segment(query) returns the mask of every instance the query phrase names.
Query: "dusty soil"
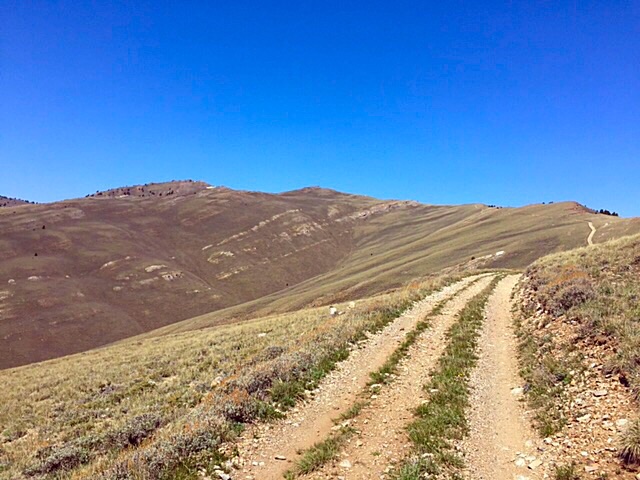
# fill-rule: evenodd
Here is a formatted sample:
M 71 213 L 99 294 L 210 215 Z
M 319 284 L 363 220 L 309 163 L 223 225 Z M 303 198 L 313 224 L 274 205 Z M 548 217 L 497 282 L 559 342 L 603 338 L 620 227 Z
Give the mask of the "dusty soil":
M 326 378 L 315 392 L 313 397 L 292 411 L 286 419 L 272 424 L 256 425 L 247 430 L 238 444 L 238 457 L 239 470 L 234 476 L 238 478 L 267 480 L 282 478 L 283 474 L 299 456 L 298 452 L 327 437 L 334 425 L 333 420 L 352 405 L 366 386 L 369 379 L 369 373 L 377 370 L 404 339 L 405 335 L 414 328 L 418 321 L 422 320 L 438 302 L 454 295 L 469 284 L 475 277 L 468 277 L 425 298 L 376 335 L 372 335 L 360 348 L 353 351 L 347 360 L 343 362 Z M 480 281 L 484 284 L 489 280 Z
M 479 341 L 479 360 L 470 380 L 472 391 L 469 419 L 470 434 L 461 445 L 466 457 L 466 478 L 477 480 L 491 480 L 536 479 L 541 478 L 539 453 L 536 445 L 539 441 L 531 426 L 522 398 L 522 380 L 518 374 L 516 340 L 512 325 L 510 295 L 519 277 L 514 275 L 505 278 L 497 286 L 486 307 L 485 322 Z
M 432 327 L 424 331 L 400 364 L 397 376 L 390 384 L 383 386 L 379 393 L 371 396 L 371 402 L 351 424 L 358 434 L 352 437 L 337 459 L 320 470 L 304 478 L 317 479 L 335 478 L 356 479 L 386 478 L 386 473 L 411 453 L 412 445 L 406 431 L 406 426 L 414 418 L 413 412 L 428 396 L 423 387 L 428 382 L 432 372 L 446 345 L 445 334 L 454 323 L 456 314 L 462 309 L 471 298 L 485 288 L 490 281 L 490 277 L 482 280 L 448 302 L 442 312 L 432 320 Z

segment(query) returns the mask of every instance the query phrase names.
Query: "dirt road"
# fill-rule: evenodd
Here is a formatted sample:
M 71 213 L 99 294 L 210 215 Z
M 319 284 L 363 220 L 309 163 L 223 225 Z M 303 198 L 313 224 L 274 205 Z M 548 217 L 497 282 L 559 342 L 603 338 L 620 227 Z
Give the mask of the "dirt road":
M 479 360 L 470 380 L 472 391 L 469 418 L 470 434 L 461 446 L 465 453 L 467 470 L 465 478 L 472 480 L 521 480 L 541 478 L 535 443 L 537 436 L 532 430 L 522 399 L 522 381 L 518 374 L 516 340 L 512 326 L 510 295 L 519 277 L 513 275 L 505 278 L 497 286 L 486 307 L 486 318 L 479 342 Z
M 287 418 L 273 424 L 257 425 L 247 430 L 238 444 L 238 455 L 241 468 L 236 474 L 237 478 L 268 480 L 281 479 L 284 473 L 298 456 L 298 452 L 327 437 L 333 426 L 333 420 L 352 405 L 365 387 L 369 379 L 369 373 L 377 370 L 404 339 L 406 334 L 433 309 L 437 303 L 454 295 L 469 285 L 476 277 L 468 277 L 427 297 L 367 341 L 363 347 L 353 351 L 347 360 L 343 361 L 322 383 L 315 393 L 313 398 L 292 411 Z M 486 284 L 486 279 L 479 282 Z
M 588 222 L 588 224 L 591 230 L 590 234 L 588 236 L 587 241 L 588 245 L 594 245 L 593 240 L 593 238 L 596 232 L 596 229 L 592 222 Z
M 351 425 L 358 432 L 342 450 L 338 458 L 318 471 L 301 478 L 312 479 L 342 478 L 350 480 L 360 480 L 386 478 L 384 474 L 392 467 L 408 456 L 413 448 L 405 427 L 414 419 L 414 411 L 428 395 L 424 388 L 447 344 L 445 334 L 454 322 L 457 314 L 466 305 L 469 300 L 487 286 L 491 277 L 482 280 L 450 300 L 445 306 L 441 313 L 432 319 L 432 326 L 421 334 L 399 366 L 397 377 L 390 384 L 382 386 L 378 394 L 372 396 L 370 405 L 363 409 Z

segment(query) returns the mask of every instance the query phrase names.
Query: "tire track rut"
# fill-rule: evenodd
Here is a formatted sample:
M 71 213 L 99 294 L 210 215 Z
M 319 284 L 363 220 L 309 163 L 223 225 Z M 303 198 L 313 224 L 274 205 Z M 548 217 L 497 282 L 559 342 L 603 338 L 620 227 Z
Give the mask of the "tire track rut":
M 423 387 L 428 382 L 433 371 L 447 344 L 445 335 L 455 321 L 455 317 L 471 298 L 482 291 L 489 283 L 492 277 L 488 277 L 481 280 L 447 302 L 441 313 L 430 320 L 431 326 L 421 334 L 417 341 L 410 348 L 407 355 L 400 363 L 395 379 L 389 385 L 383 385 L 378 395 L 373 395 L 369 405 L 350 424 L 356 431 L 337 459 L 318 471 L 300 478 L 319 480 L 338 477 L 350 480 L 385 478 L 392 467 L 407 457 L 413 448 L 405 427 L 414 419 L 414 411 L 428 396 Z
M 339 364 L 336 369 L 327 376 L 316 391 L 314 397 L 293 409 L 285 419 L 269 424 L 258 424 L 250 427 L 245 431 L 237 445 L 239 470 L 234 473 L 234 478 L 262 480 L 270 480 L 281 479 L 284 473 L 299 456 L 298 452 L 309 447 L 329 434 L 334 425 L 332 420 L 348 409 L 355 401 L 369 380 L 369 373 L 377 370 L 404 339 L 407 333 L 432 310 L 437 303 L 453 296 L 466 287 L 475 279 L 488 276 L 484 274 L 466 278 L 428 296 L 387 326 L 380 332 L 371 336 L 361 348 L 353 350 L 347 359 Z
M 479 361 L 470 379 L 471 395 L 471 407 L 468 414 L 470 434 L 462 443 L 466 465 L 465 478 L 472 480 L 530 480 L 542 478 L 536 448 L 538 438 L 532 429 L 529 417 L 521 400 L 523 382 L 518 373 L 516 340 L 512 321 L 510 296 L 520 276 L 511 275 L 501 281 L 489 299 L 485 312 L 485 321 L 478 345 Z

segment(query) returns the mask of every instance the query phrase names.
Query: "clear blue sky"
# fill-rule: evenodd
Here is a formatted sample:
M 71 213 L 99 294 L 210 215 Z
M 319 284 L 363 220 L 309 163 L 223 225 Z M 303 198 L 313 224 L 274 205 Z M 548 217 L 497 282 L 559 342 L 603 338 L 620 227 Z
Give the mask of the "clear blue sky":
M 315 184 L 372 196 L 451 204 L 477 202 L 518 205 L 543 201 L 573 199 L 593 207 L 617 210 L 624 216 L 640 215 L 640 1 L 360 1 L 180 1 L 55 1 L 3 0 L 0 9 L 0 194 L 42 201 L 76 197 L 102 188 L 190 177 L 234 188 L 277 192 Z

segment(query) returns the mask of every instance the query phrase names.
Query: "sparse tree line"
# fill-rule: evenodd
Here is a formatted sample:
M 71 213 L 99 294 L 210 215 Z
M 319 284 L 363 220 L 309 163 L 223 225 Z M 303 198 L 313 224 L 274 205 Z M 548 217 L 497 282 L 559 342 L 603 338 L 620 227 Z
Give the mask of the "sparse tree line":
M 37 202 L 19 199 L 17 198 L 0 196 L 0 207 L 4 207 L 15 206 L 15 203 L 11 203 L 13 202 L 17 202 L 20 204 L 37 204 Z
M 93 194 L 88 194 L 84 197 L 111 196 L 121 195 L 128 196 L 132 195 L 132 189 L 134 192 L 142 193 L 141 197 L 146 195 L 144 194 L 163 196 L 175 195 L 175 191 L 171 188 L 166 192 L 159 192 L 152 190 L 145 190 L 154 184 L 147 183 L 143 185 L 131 187 L 123 187 L 111 190 L 103 191 L 97 191 Z M 182 181 L 172 180 L 166 183 L 194 183 L 194 180 L 188 180 Z
M 591 213 L 611 216 L 618 217 L 619 215 L 617 212 L 608 210 L 609 209 L 592 209 L 588 207 L 586 207 Z
M 618 213 L 614 211 L 610 211 L 606 209 L 601 209 L 596 211 L 595 212 L 595 213 L 618 217 L 619 215 Z

